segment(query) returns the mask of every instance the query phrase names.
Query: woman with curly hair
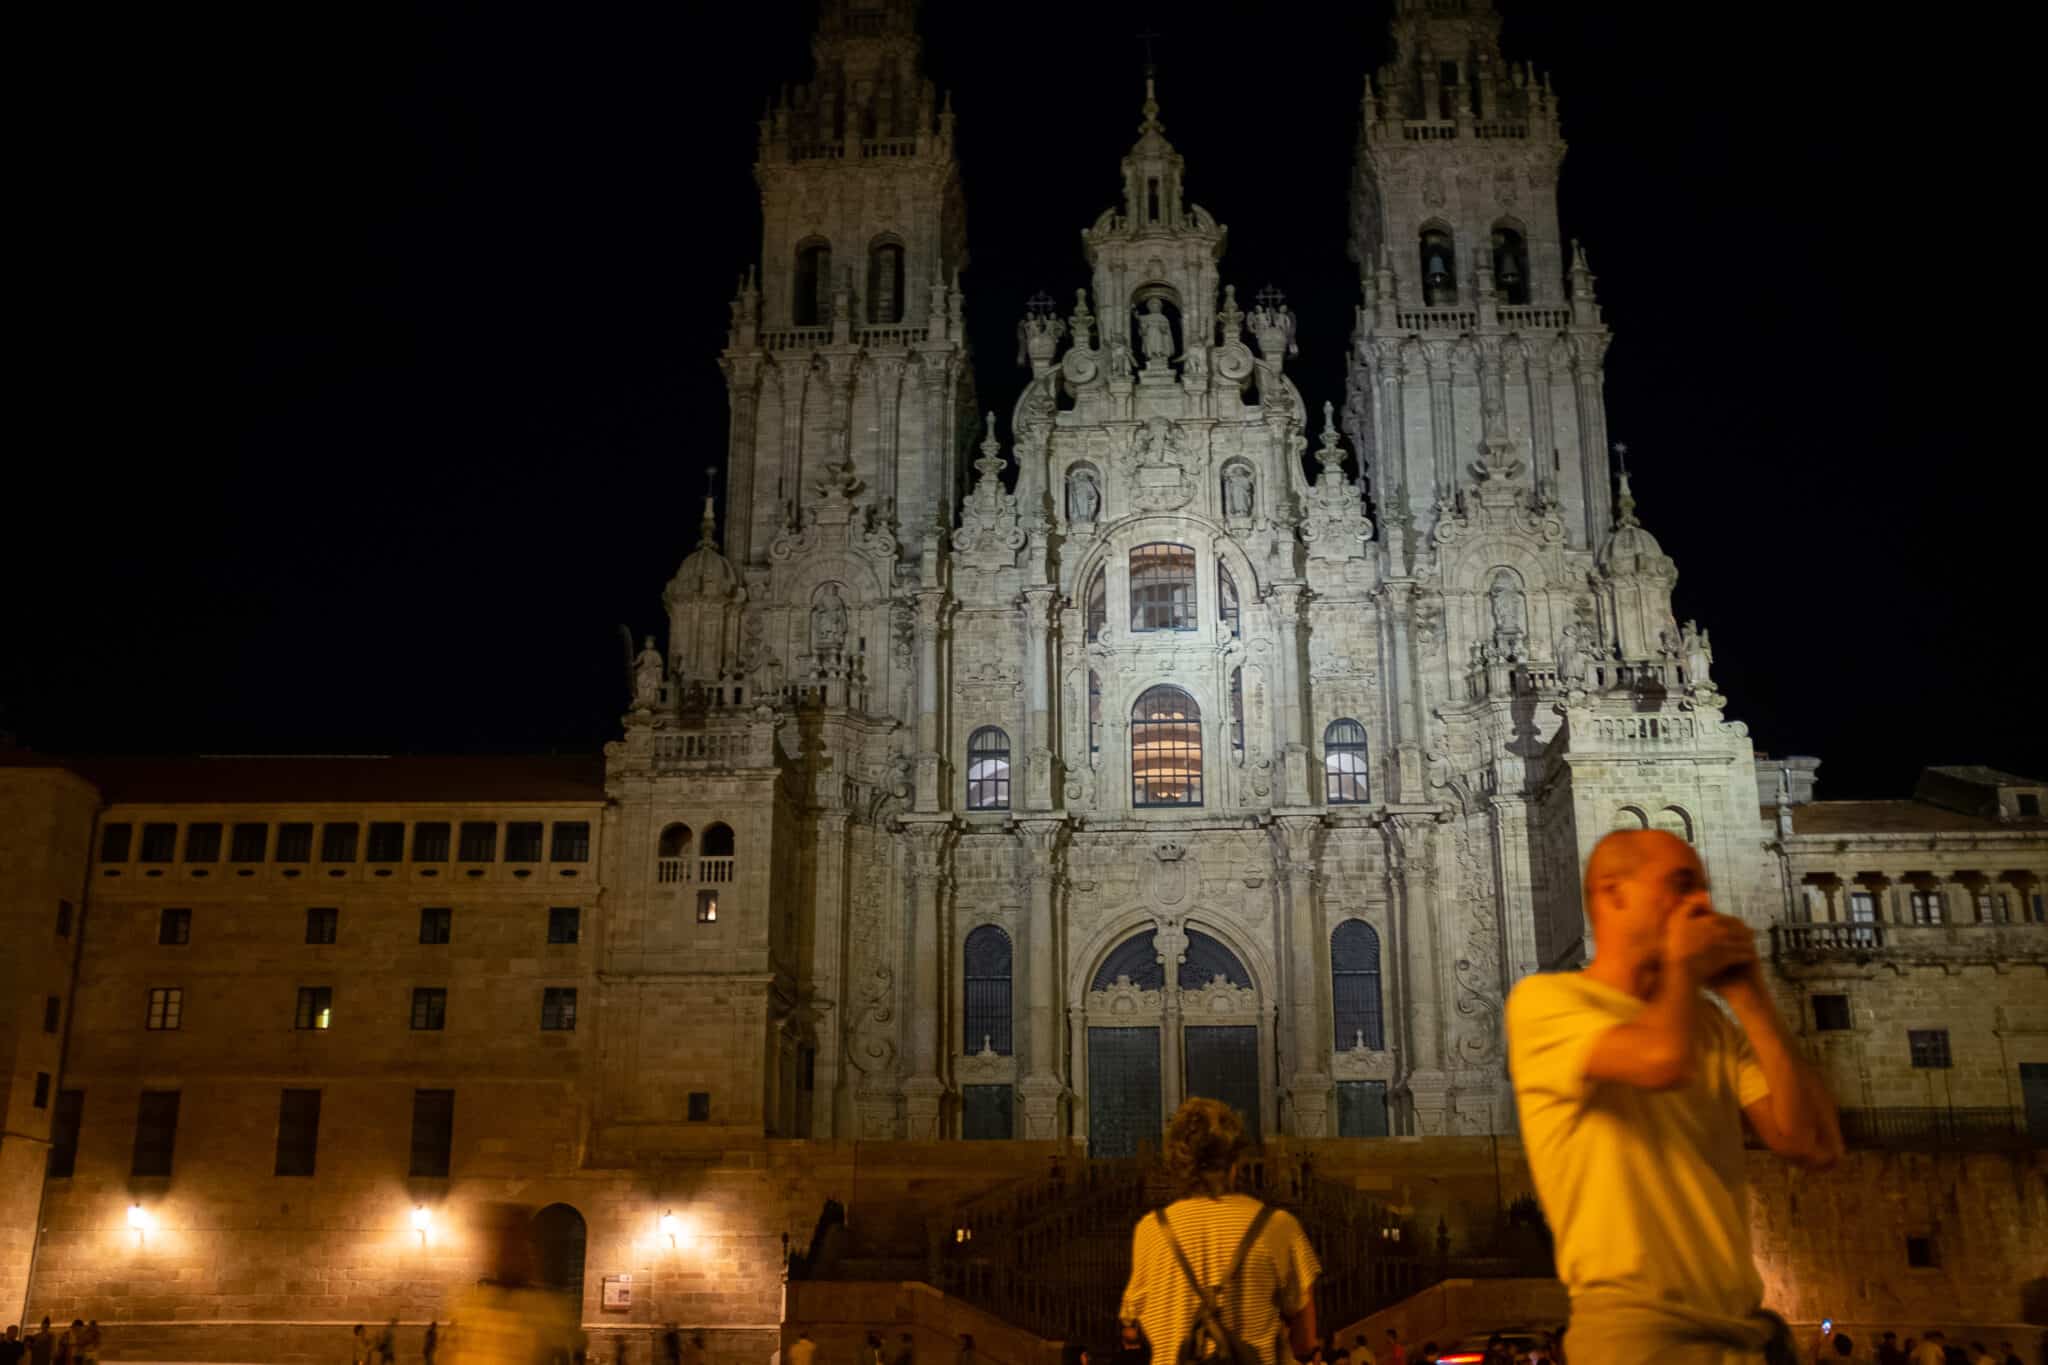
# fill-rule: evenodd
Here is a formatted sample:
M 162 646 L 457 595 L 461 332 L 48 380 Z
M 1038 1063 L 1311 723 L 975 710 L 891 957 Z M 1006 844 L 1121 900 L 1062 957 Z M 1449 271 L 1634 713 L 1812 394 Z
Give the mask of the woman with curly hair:
M 1184 1356 L 1219 1353 L 1226 1332 L 1265 1365 L 1279 1365 L 1289 1357 L 1305 1360 L 1318 1343 L 1312 1293 L 1321 1265 L 1294 1216 L 1232 1191 L 1236 1169 L 1251 1146 L 1236 1111 L 1213 1099 L 1186 1100 L 1169 1123 L 1163 1156 L 1182 1197 L 1140 1220 L 1134 1228 L 1131 1275 L 1122 1299 L 1120 1319 L 1139 1326 L 1152 1348 L 1154 1365 L 1168 1365 Z

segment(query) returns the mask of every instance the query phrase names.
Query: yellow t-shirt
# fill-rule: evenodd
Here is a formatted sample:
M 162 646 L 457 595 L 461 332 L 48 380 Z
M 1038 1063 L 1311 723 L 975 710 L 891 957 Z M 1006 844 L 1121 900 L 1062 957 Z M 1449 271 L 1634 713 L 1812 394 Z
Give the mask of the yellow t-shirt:
M 1697 1012 L 1696 1071 L 1688 1085 L 1660 1092 L 1585 1078 L 1586 1063 L 1594 1042 L 1606 1030 L 1636 1017 L 1645 1003 L 1579 972 L 1526 977 L 1510 994 L 1506 1010 L 1511 1072 L 1527 1154 L 1537 1192 L 1554 1234 L 1558 1275 L 1575 1301 L 1590 1290 L 1616 1290 L 1633 1298 L 1685 1304 L 1710 1313 L 1742 1318 L 1761 1306 L 1762 1286 L 1750 1252 L 1740 1110 L 1769 1093 L 1769 1086 L 1743 1034 L 1719 1009 L 1704 1001 Z
M 1297 1220 L 1284 1210 L 1274 1210 L 1248 1254 L 1237 1284 L 1219 1304 L 1230 1329 L 1269 1365 L 1277 1365 L 1288 1357 L 1281 1340 L 1284 1320 L 1299 1315 L 1307 1305 L 1322 1267 Z M 1171 1365 L 1195 1320 L 1201 1303 L 1153 1215 L 1148 1213 L 1134 1227 L 1131 1272 L 1119 1311 L 1120 1320 L 1138 1322 L 1150 1346 L 1153 1365 Z M 1228 1274 L 1243 1237 L 1262 1205 L 1255 1199 L 1235 1193 L 1214 1197 L 1186 1198 L 1170 1204 L 1165 1211 L 1175 1239 L 1205 1287 L 1216 1287 Z

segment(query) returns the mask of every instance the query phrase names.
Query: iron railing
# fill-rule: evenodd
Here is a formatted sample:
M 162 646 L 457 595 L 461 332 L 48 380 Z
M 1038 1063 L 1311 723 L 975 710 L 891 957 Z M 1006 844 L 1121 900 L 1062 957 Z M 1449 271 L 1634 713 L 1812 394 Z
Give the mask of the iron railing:
M 1844 1108 L 1839 1114 L 1845 1144 L 1852 1148 L 1936 1151 L 1987 1151 L 2010 1150 L 2042 1145 L 2045 1135 L 2029 1131 L 2024 1110 L 1999 1107 L 1923 1107 Z

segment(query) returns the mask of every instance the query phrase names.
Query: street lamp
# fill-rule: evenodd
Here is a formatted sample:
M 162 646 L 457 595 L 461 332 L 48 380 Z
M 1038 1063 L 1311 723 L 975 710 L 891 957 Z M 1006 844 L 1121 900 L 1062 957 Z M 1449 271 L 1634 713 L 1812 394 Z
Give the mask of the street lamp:
M 663 1213 L 659 1220 L 659 1228 L 661 1233 L 666 1236 L 672 1249 L 677 1248 L 679 1244 L 678 1239 L 681 1232 L 681 1222 L 671 1209 Z
M 127 1211 L 127 1224 L 136 1233 L 136 1243 L 138 1247 L 143 1245 L 146 1232 L 153 1226 L 154 1221 L 150 1214 L 139 1204 L 131 1204 Z
M 411 1213 L 411 1225 L 418 1234 L 422 1247 L 426 1246 L 428 1234 L 432 1224 L 432 1213 L 424 1204 L 415 1205 Z

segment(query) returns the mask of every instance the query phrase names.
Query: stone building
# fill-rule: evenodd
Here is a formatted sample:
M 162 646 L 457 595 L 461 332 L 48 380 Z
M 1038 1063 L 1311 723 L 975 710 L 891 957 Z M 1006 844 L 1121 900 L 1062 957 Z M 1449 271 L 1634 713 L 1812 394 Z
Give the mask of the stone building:
M 477 1207 L 510 1198 L 543 1210 L 546 1278 L 639 1332 L 674 1317 L 711 1332 L 714 1357 L 759 1360 L 775 1336 L 785 1238 L 803 1238 L 828 1195 L 859 1206 L 868 1242 L 919 1253 L 958 1203 L 1062 1150 L 1130 1155 L 1187 1093 L 1214 1095 L 1332 1169 L 1372 1166 L 1360 1137 L 1417 1138 L 1409 1214 L 1458 1235 L 1482 1222 L 1429 1190 L 1502 1187 L 1499 1145 L 1513 1123 L 1499 1012 L 1516 979 L 1583 960 L 1582 856 L 1610 828 L 1667 828 L 1701 848 L 1724 906 L 1771 935 L 1779 987 L 1852 1107 L 2028 1107 L 2048 1057 L 2040 786 L 1980 770 L 1935 769 L 1913 803 L 1814 802 L 1812 759 L 1778 764 L 1763 794 L 1746 727 L 1724 715 L 1707 632 L 1673 615 L 1675 573 L 1608 457 L 1595 278 L 1558 226 L 1559 103 L 1545 80 L 1503 58 L 1490 4 L 1397 3 L 1391 62 L 1367 81 L 1350 224 L 1362 284 L 1344 394 L 1304 395 L 1289 376 L 1296 317 L 1281 296 L 1239 297 L 1226 254 L 1229 197 L 1169 142 L 1156 83 L 1084 242 L 1072 299 L 1027 304 L 1016 337 L 1030 380 L 1006 413 L 977 409 L 964 334 L 967 230 L 949 106 L 922 75 L 912 0 L 825 0 L 813 73 L 759 127 L 763 249 L 732 303 L 725 527 L 707 498 L 697 542 L 662 593 L 668 631 L 638 654 L 620 738 L 582 760 L 270 759 L 0 763 L 8 975 L 0 1221 L 0 1311 L 92 1311 L 179 1359 L 202 1359 L 194 1321 L 263 1320 L 269 1359 L 318 1350 L 335 1323 L 446 1312 L 448 1286 L 475 1274 Z M 2023 1269 L 2016 1235 L 1953 1271 Z M 1956 1063 L 1931 1089 L 1932 1028 Z M 2039 1178 L 2006 1201 L 2037 1217 Z

